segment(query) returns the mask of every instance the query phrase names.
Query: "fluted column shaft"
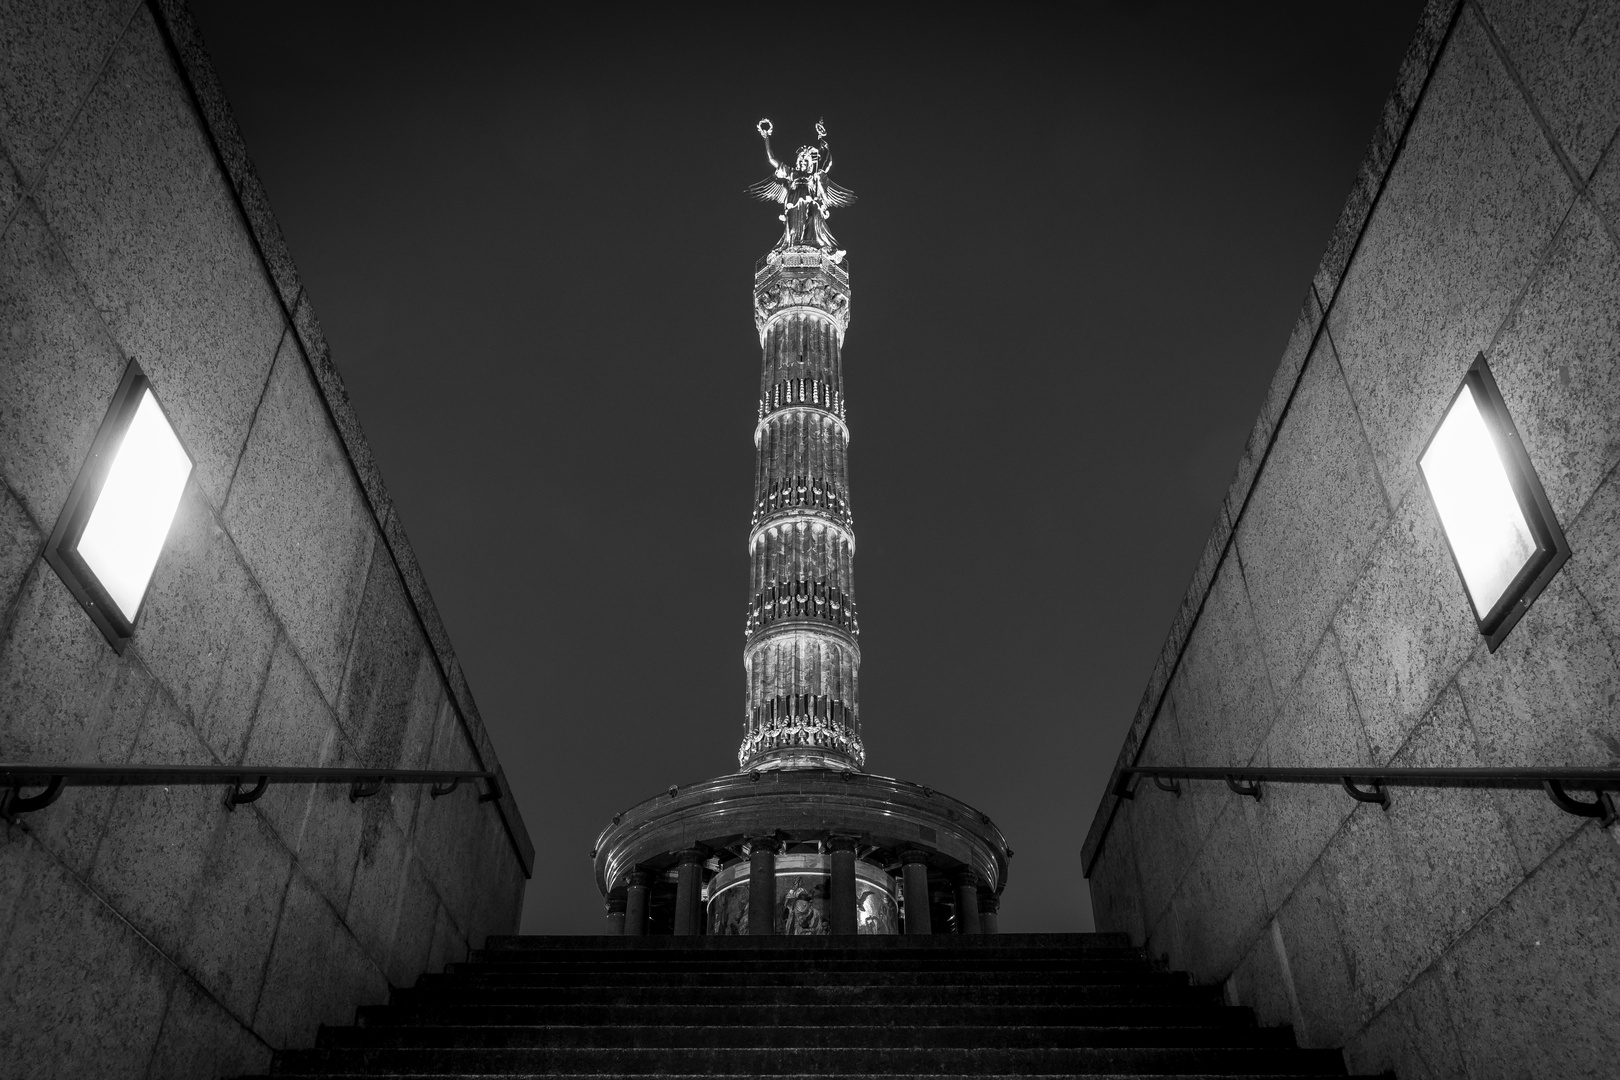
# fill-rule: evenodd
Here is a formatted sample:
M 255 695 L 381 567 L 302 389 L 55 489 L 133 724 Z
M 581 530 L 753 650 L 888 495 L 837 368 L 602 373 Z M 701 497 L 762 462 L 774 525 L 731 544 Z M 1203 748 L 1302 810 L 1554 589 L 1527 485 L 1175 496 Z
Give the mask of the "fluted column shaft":
M 853 563 L 855 540 L 849 498 L 846 419 L 841 351 L 849 304 L 848 271 L 818 250 L 789 248 L 771 253 L 756 276 L 755 307 L 762 348 L 762 371 L 756 433 L 756 488 L 750 535 L 750 597 L 745 623 L 746 704 L 739 763 L 742 768 L 808 767 L 857 768 L 865 762 L 858 715 L 859 626 L 855 606 Z

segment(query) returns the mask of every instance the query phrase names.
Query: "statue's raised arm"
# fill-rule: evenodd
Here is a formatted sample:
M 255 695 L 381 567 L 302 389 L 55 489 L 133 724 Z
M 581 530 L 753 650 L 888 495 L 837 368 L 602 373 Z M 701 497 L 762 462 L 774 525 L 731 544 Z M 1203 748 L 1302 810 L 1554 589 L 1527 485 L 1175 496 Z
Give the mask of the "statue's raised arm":
M 771 166 L 779 172 L 785 167 L 775 157 L 771 150 L 770 143 L 770 137 L 774 129 L 770 119 L 761 119 L 755 127 L 761 136 L 764 143 L 767 158 Z

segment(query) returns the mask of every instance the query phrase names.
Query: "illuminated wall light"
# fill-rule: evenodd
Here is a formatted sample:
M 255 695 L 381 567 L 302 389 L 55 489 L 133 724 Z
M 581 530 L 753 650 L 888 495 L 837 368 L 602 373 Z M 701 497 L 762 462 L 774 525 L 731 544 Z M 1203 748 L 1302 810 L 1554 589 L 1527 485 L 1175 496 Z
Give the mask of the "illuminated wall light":
M 1418 462 L 1479 627 L 1492 653 L 1569 556 L 1569 547 L 1506 408 L 1482 353 L 1469 370 Z
M 118 652 L 124 651 L 193 467 L 140 368 L 131 361 L 46 548 L 46 558 Z

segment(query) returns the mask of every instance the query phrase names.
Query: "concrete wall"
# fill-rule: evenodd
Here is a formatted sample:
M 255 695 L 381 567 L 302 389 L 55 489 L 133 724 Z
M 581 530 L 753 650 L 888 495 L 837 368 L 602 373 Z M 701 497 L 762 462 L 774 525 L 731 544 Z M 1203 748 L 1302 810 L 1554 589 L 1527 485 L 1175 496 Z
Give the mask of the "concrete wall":
M 497 761 L 187 13 L 131 0 L 0 2 L 0 761 L 498 768 Z M 413 786 L 351 804 L 345 788 L 274 787 L 257 803 L 227 813 L 218 788 L 74 789 L 49 808 L 0 826 L 0 1072 L 7 1076 L 200 1077 L 264 1068 L 271 1047 L 310 1044 L 319 1022 L 351 1022 L 353 1010 L 517 923 L 532 849 L 512 799 L 481 805 L 468 787 L 435 802 Z M 129 357 L 145 369 L 196 466 L 129 649 L 117 656 L 40 556 Z
M 1315 279 L 1220 516 L 1122 751 L 1120 763 L 1453 766 L 1620 764 L 1620 148 L 1620 5 L 1536 0 L 1443 1 L 1427 10 L 1346 209 Z M 1388 813 L 1331 789 L 1269 785 L 1259 803 L 1197 782 L 1178 799 L 1148 787 L 1131 802 L 1105 797 L 1084 849 L 1099 928 L 1126 931 L 1275 1023 L 1292 1023 L 1307 1045 L 1344 1045 L 1351 1069 L 1421 1077 L 1611 1076 L 1620 1051 L 1620 837 L 1591 820 L 1562 814 L 1541 794 L 1397 789 Z M 1494 655 L 1479 636 L 1415 462 L 1467 367 L 1484 351 L 1575 554 Z

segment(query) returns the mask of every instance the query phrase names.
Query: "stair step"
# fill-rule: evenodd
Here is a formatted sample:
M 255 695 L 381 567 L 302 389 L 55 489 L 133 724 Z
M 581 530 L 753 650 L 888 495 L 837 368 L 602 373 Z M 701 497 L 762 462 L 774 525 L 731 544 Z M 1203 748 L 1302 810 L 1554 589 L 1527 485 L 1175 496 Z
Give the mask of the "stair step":
M 587 970 L 561 972 L 506 971 L 459 966 L 443 975 L 423 975 L 416 985 L 420 988 L 440 987 L 537 989 L 600 987 L 667 987 L 690 988 L 733 986 L 739 987 L 884 986 L 926 988 L 941 987 L 1151 985 L 1186 985 L 1186 974 L 1155 971 L 1145 966 L 1122 970 L 1074 969 L 1036 972 L 978 971 L 826 971 L 822 970 L 706 972 L 701 970 L 671 971 L 602 972 Z
M 1316 1080 L 1322 1073 L 1261 1072 L 1219 1073 L 1199 1071 L 1167 1073 L 1139 1072 L 1119 1072 L 1067 1074 L 1073 1076 L 1083 1075 L 1088 1080 Z M 368 1071 L 361 1073 L 344 1073 L 328 1072 L 298 1074 L 316 1080 L 373 1080 L 408 1077 L 412 1080 L 467 1080 L 478 1075 L 465 1073 L 379 1072 Z M 705 1080 L 709 1073 L 685 1074 L 660 1071 L 655 1073 L 547 1073 L 548 1080 L 645 1080 L 653 1076 L 666 1080 Z M 964 1073 L 865 1073 L 840 1071 L 836 1075 L 854 1080 L 962 1080 Z M 783 1072 L 768 1074 L 775 1080 L 821 1080 L 827 1073 L 799 1073 Z M 974 1073 L 975 1080 L 1020 1080 L 1029 1074 Z M 269 1075 L 239 1077 L 238 1080 L 273 1080 Z M 1377 1077 L 1364 1077 L 1359 1080 L 1389 1080 L 1388 1074 Z
M 884 952 L 958 952 L 985 955 L 1032 950 L 1044 952 L 1078 952 L 1099 948 L 1131 948 L 1129 936 L 1122 933 L 1096 933 L 1088 934 L 1005 934 L 990 936 L 967 937 L 944 934 L 914 937 L 878 935 L 858 937 L 852 946 L 848 937 L 820 936 L 789 937 L 671 936 L 628 937 L 596 936 L 489 935 L 484 948 L 559 952 L 586 952 L 656 950 L 728 951 L 733 950 L 858 950 L 869 955 Z
M 932 1047 L 985 1048 L 1164 1047 L 1292 1047 L 1291 1029 L 1224 1025 L 1194 1026 L 1104 1025 L 938 1025 L 922 1035 L 912 1027 L 874 1024 L 834 1026 L 803 1024 L 745 1027 L 729 1025 L 620 1024 L 430 1025 L 405 1026 L 323 1027 L 316 1045 L 321 1048 L 349 1047 L 714 1048 L 737 1045 L 784 1050 L 830 1047 L 908 1047 L 923 1042 Z
M 306 1075 L 338 1072 L 433 1073 L 491 1076 L 612 1073 L 649 1074 L 688 1072 L 712 1075 L 772 1075 L 807 1071 L 824 1075 L 845 1070 L 899 1074 L 934 1073 L 968 1075 L 1003 1072 L 1030 1075 L 1173 1073 L 1196 1070 L 1217 1075 L 1240 1073 L 1291 1073 L 1309 1075 L 1344 1075 L 1339 1052 L 1276 1047 L 1193 1047 L 958 1048 L 915 1045 L 877 1048 L 839 1047 L 784 1050 L 746 1046 L 707 1048 L 485 1048 L 451 1047 L 395 1048 L 323 1048 L 277 1052 L 272 1068 L 272 1075 Z
M 450 969 L 474 968 L 557 971 L 590 970 L 635 971 L 660 970 L 742 971 L 847 970 L 937 971 L 941 970 L 1040 971 L 1119 967 L 1153 967 L 1142 951 L 1125 949 L 1081 956 L 1026 956 L 999 959 L 973 955 L 958 957 L 931 955 L 874 955 L 861 953 L 721 954 L 704 955 L 686 952 L 587 954 L 559 956 L 513 950 L 474 950 L 466 962 L 449 965 Z
M 955 1005 L 1211 1005 L 1220 999 L 1216 989 L 1167 984 L 1055 985 L 1033 986 L 1010 983 L 973 986 L 939 986 L 923 989 L 907 986 L 748 986 L 726 985 L 704 988 L 701 995 L 705 1004 L 732 1005 L 858 1005 L 874 1007 L 914 1004 Z M 692 1002 L 693 990 L 676 986 L 651 986 L 552 988 L 475 987 L 432 983 L 392 991 L 391 1003 L 410 1004 L 452 1001 L 469 1004 L 558 1005 L 562 1004 L 677 1005 Z
M 864 1005 L 715 1005 L 698 1003 L 624 1006 L 574 1003 L 540 1006 L 501 1003 L 478 1005 L 459 1002 L 365 1006 L 357 1011 L 361 1026 L 371 1027 L 412 1025 L 451 1026 L 552 1024 L 573 1025 L 664 1025 L 765 1027 L 782 1024 L 846 1025 L 855 1024 L 932 1028 L 956 1025 L 1077 1026 L 1254 1027 L 1250 1009 L 1214 1004 L 1214 994 L 1205 1005 L 1178 1007 L 1155 1004 L 1136 1006 L 1118 1004 L 1045 1006 L 895 1005 L 876 1011 Z

